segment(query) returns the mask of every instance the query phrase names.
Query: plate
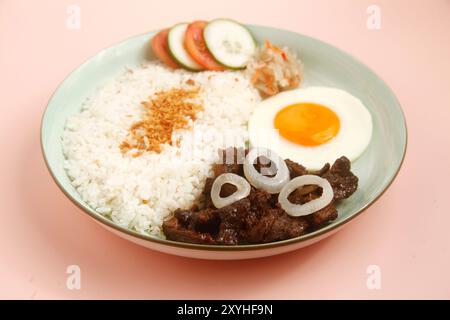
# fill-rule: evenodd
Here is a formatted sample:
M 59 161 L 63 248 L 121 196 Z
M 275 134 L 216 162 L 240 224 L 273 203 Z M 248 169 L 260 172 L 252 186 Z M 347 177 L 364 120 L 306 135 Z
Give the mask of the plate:
M 202 259 L 243 259 L 263 257 L 291 251 L 316 242 L 336 232 L 366 209 L 379 198 L 392 182 L 398 173 L 406 152 L 407 134 L 405 119 L 396 97 L 386 84 L 369 68 L 346 53 L 324 42 L 293 32 L 267 27 L 250 25 L 249 28 L 259 43 L 267 39 L 276 45 L 287 46 L 298 53 L 305 66 L 305 77 L 303 86 L 320 85 L 339 88 L 347 91 L 361 100 L 371 113 L 373 121 L 373 131 L 371 143 L 362 156 L 352 163 L 352 170 L 359 178 L 359 189 L 348 199 L 337 206 L 339 217 L 324 228 L 297 238 L 266 244 L 231 246 L 216 246 L 181 243 L 157 238 L 119 226 L 96 212 L 85 203 L 72 185 L 63 167 L 64 158 L 60 139 L 67 118 L 79 112 L 83 101 L 95 92 L 96 88 L 107 80 L 120 74 L 128 66 L 134 66 L 153 58 L 149 41 L 156 31 L 130 38 L 102 51 L 81 65 L 62 82 L 51 98 L 43 116 L 41 128 L 41 139 L 42 151 L 48 168 L 54 180 L 67 197 L 84 212 L 107 229 L 124 238 L 148 248 L 171 254 Z

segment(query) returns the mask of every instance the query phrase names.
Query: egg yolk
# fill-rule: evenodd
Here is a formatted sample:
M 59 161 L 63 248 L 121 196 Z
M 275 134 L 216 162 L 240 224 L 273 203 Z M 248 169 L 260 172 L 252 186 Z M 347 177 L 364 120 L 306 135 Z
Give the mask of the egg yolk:
M 317 146 L 325 143 L 333 138 L 338 134 L 340 127 L 340 121 L 336 113 L 325 106 L 313 103 L 298 103 L 286 107 L 280 110 L 276 115 L 274 121 L 274 126 L 279 132 L 281 136 L 292 142 L 305 146 Z

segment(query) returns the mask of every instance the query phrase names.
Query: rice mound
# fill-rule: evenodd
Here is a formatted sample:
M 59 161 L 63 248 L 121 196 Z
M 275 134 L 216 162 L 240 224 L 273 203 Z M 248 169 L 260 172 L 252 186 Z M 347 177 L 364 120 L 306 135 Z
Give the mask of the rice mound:
M 73 185 L 87 204 L 99 213 L 110 218 L 119 225 L 144 233 L 163 238 L 161 226 L 164 219 L 177 208 L 190 208 L 193 204 L 201 202 L 201 194 L 206 178 L 212 175 L 211 166 L 217 159 L 217 149 L 231 146 L 243 147 L 248 139 L 247 122 L 260 97 L 242 71 L 208 72 L 194 73 L 182 70 L 170 70 L 158 62 L 149 62 L 138 67 L 128 68 L 124 73 L 101 86 L 82 106 L 81 112 L 68 119 L 62 137 L 62 144 L 65 157 L 64 167 Z M 147 100 L 158 92 L 175 88 L 192 88 L 193 85 L 200 87 L 199 99 L 204 109 L 192 123 L 190 129 L 173 132 L 173 140 L 180 142 L 176 145 L 164 145 L 161 153 L 147 152 L 138 157 L 133 157 L 132 152 L 122 153 L 119 146 L 127 135 L 131 126 L 142 118 L 143 112 L 141 102 Z

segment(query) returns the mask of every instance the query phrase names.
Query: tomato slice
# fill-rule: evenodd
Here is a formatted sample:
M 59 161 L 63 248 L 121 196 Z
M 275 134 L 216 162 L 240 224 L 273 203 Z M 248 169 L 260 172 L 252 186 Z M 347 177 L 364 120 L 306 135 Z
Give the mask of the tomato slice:
M 168 35 L 169 29 L 164 29 L 154 36 L 151 41 L 151 46 L 153 51 L 157 57 L 159 59 L 168 66 L 175 69 L 179 67 L 179 66 L 171 56 L 169 52 L 168 45 Z
M 203 35 L 203 30 L 207 22 L 205 21 L 195 21 L 190 24 L 187 29 L 185 33 L 185 47 L 188 52 L 193 59 L 199 64 L 205 68 L 209 70 L 216 71 L 221 71 L 226 70 L 224 66 L 217 62 L 208 50 L 205 43 Z

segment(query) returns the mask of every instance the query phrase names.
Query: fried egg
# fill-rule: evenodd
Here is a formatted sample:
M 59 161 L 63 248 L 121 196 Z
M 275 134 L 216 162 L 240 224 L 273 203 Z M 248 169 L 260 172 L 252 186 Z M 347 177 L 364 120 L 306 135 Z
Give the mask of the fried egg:
M 345 156 L 352 161 L 359 157 L 367 147 L 371 139 L 372 133 L 372 119 L 369 112 L 360 100 L 344 90 L 333 88 L 316 86 L 283 92 L 261 102 L 256 108 L 248 122 L 250 145 L 254 147 L 264 147 L 273 150 L 284 159 L 288 158 L 299 163 L 312 170 L 320 169 L 326 163 L 332 163 L 341 156 Z

